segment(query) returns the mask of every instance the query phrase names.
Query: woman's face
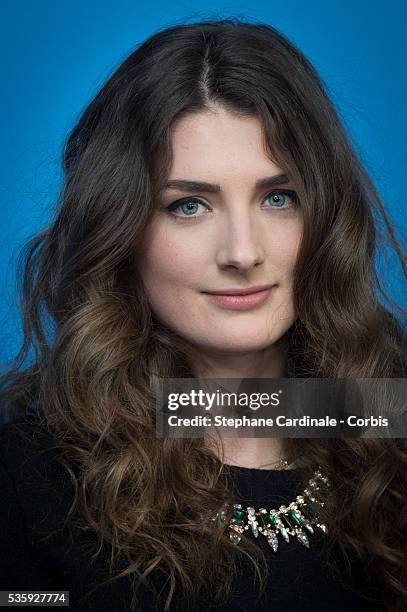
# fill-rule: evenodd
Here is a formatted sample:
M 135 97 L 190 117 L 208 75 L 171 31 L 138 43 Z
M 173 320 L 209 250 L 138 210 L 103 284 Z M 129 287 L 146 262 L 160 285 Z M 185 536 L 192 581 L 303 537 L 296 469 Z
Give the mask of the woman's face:
M 139 270 L 152 309 L 160 321 L 201 350 L 227 354 L 261 350 L 273 344 L 283 336 L 296 318 L 292 295 L 293 270 L 302 233 L 302 218 L 300 208 L 292 195 L 280 191 L 293 189 L 293 183 L 271 184 L 271 180 L 283 171 L 268 158 L 263 148 L 261 123 L 255 117 L 239 118 L 223 110 L 192 114 L 175 122 L 172 133 L 173 162 L 169 178 L 173 182 L 160 193 L 157 212 L 146 231 Z M 268 291 L 241 297 L 213 296 L 213 292 L 245 291 L 270 286 Z

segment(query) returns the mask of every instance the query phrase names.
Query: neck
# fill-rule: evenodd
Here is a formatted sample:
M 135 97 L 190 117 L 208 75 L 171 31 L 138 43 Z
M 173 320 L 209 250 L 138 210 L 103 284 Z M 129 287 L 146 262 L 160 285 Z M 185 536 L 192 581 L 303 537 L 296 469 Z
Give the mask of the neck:
M 208 379 L 234 379 L 257 378 L 278 378 L 286 376 L 286 362 L 287 344 L 283 338 L 282 341 L 255 353 L 237 354 L 230 354 L 212 351 L 202 351 L 199 356 L 193 362 L 193 370 L 195 378 Z M 226 437 L 219 439 L 215 439 L 207 437 L 205 443 L 224 464 L 233 465 L 250 468 L 257 468 L 264 465 L 263 469 L 273 469 L 265 467 L 269 464 L 275 464 L 279 460 L 285 457 L 284 452 L 285 446 L 283 438 L 246 438 L 240 437 L 236 438 Z
M 285 450 L 284 439 L 278 438 L 224 438 L 220 440 L 206 439 L 206 446 L 212 449 L 216 456 L 225 464 L 249 468 L 264 469 L 279 469 L 277 464 L 280 459 L 285 458 Z

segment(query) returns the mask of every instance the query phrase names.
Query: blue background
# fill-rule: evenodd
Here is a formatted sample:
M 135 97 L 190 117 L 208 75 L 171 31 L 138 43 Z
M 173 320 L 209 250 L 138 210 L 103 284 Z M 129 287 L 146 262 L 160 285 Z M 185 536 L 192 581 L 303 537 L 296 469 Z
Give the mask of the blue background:
M 407 4 L 403 1 L 352 1 L 290 0 L 258 2 L 173 2 L 153 0 L 149 2 L 74 0 L 6 1 L 2 0 L 0 33 L 2 86 L 0 119 L 3 145 L 0 154 L 0 323 L 0 362 L 11 358 L 19 346 L 20 336 L 15 287 L 15 259 L 22 244 L 48 220 L 60 184 L 60 157 L 63 140 L 82 110 L 115 67 L 143 40 L 159 28 L 204 18 L 222 18 L 235 16 L 268 23 L 276 27 L 302 50 L 320 74 L 361 158 L 369 171 L 402 240 L 406 238 L 406 177 L 405 80 L 407 40 L 405 35 Z M 382 268 L 390 296 L 406 307 L 406 297 L 403 293 L 400 268 L 392 257 L 389 269 Z

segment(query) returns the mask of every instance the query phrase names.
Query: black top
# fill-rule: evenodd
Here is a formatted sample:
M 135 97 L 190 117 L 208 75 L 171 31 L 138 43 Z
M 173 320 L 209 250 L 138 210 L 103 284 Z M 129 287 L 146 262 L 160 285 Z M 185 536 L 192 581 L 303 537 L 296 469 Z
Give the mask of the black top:
M 107 557 L 99 556 L 92 562 L 91 555 L 95 550 L 95 540 L 93 535 L 63 524 L 71 502 L 71 485 L 65 471 L 53 458 L 53 452 L 49 443 L 51 438 L 34 419 L 16 421 L 19 429 L 38 441 L 39 451 L 17 434 L 13 423 L 0 426 L 0 590 L 51 592 L 56 589 L 70 591 L 70 607 L 60 610 L 110 612 L 131 611 L 131 592 L 129 579 L 121 579 L 111 585 L 99 587 L 83 602 L 82 598 L 107 576 Z M 293 537 L 288 543 L 281 539 L 277 553 L 272 550 L 262 535 L 256 541 L 265 550 L 270 566 L 267 594 L 262 605 L 256 604 L 252 570 L 242 567 L 236 585 L 234 599 L 222 611 L 233 612 L 237 611 L 310 612 L 320 611 L 341 612 L 382 610 L 350 590 L 350 580 L 362 585 L 362 577 L 355 564 L 353 577 L 340 580 L 329 570 L 321 555 L 322 541 L 326 536 L 321 532 L 309 535 L 310 549 L 306 548 Z M 229 466 L 235 482 L 236 501 L 245 506 L 275 508 L 294 500 L 302 490 L 295 476 L 295 470 L 261 470 Z M 189 602 L 176 600 L 170 610 L 198 612 L 209 609 L 206 602 Z M 164 610 L 164 601 L 153 602 L 150 592 L 146 590 L 141 611 Z

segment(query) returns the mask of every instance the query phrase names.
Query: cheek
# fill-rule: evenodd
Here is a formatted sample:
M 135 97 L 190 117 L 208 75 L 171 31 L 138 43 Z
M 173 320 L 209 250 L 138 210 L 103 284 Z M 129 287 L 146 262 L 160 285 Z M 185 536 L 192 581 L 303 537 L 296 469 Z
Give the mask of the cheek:
M 193 240 L 185 230 L 181 237 L 162 229 L 149 235 L 147 242 L 148 246 L 144 249 L 140 265 L 140 273 L 147 290 L 151 294 L 157 294 L 169 292 L 174 296 L 174 289 L 191 286 L 198 286 L 204 269 L 208 264 L 205 252 L 202 248 L 202 241 Z
M 150 306 L 158 318 L 170 328 L 182 335 L 185 333 L 185 326 L 193 325 L 196 318 L 196 290 L 199 290 L 202 284 L 202 274 L 207 265 L 207 260 L 194 243 L 187 239 L 169 238 L 164 231 L 157 233 L 150 239 L 141 259 L 140 272 Z
M 298 256 L 302 233 L 302 227 L 300 223 L 295 223 L 290 226 L 283 228 L 284 231 L 274 231 L 272 237 L 268 243 L 267 256 L 272 266 L 276 268 L 281 273 L 286 276 L 291 276 Z

